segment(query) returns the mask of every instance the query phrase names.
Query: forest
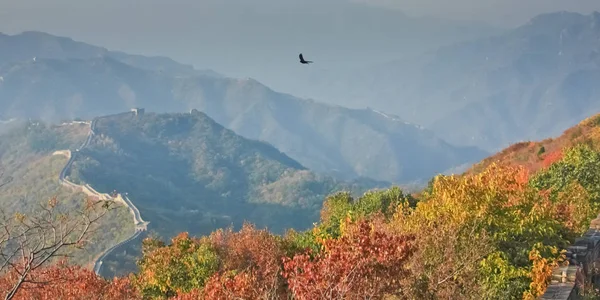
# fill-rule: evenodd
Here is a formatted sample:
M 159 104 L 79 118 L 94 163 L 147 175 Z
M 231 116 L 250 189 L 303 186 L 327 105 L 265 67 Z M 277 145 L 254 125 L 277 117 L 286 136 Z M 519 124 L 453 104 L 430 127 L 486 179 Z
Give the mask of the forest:
M 577 143 L 565 144 L 566 137 L 512 148 L 534 154 L 527 159 L 537 163 L 523 163 L 518 160 L 501 160 L 477 167 L 461 175 L 439 175 L 431 179 L 426 189 L 410 195 L 397 187 L 367 192 L 358 198 L 344 191 L 328 196 L 322 206 L 319 222 L 307 231 L 288 231 L 281 236 L 247 223 L 239 231 L 224 227 L 205 236 L 194 237 L 183 231 L 168 243 L 150 237 L 143 240 L 143 256 L 138 260 L 139 272 L 124 277 L 107 280 L 97 277 L 92 271 L 68 264 L 68 260 L 31 271 L 14 299 L 55 299 L 60 298 L 97 299 L 298 299 L 535 299 L 543 294 L 550 281 L 552 269 L 565 263 L 565 248 L 586 230 L 600 208 L 600 151 L 594 138 L 600 130 L 594 118 L 580 123 Z M 18 267 L 4 274 L 0 281 L 0 290 L 7 290 L 19 276 Z

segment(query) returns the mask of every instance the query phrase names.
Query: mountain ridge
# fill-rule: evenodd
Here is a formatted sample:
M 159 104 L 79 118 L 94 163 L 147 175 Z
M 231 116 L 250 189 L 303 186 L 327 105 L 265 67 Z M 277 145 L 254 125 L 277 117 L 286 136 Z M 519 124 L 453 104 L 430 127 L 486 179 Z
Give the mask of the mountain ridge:
M 102 56 L 82 59 L 60 59 L 44 58 L 13 63 L 0 68 L 0 75 L 4 78 L 0 85 L 0 105 L 6 115 L 27 118 L 58 119 L 89 118 L 128 110 L 133 107 L 143 107 L 150 111 L 165 112 L 180 112 L 195 109 L 205 112 L 219 123 L 250 139 L 267 141 L 311 170 L 345 178 L 370 177 L 376 180 L 403 183 L 428 178 L 438 172 L 484 157 L 488 153 L 474 148 L 463 148 L 449 145 L 426 130 L 390 119 L 386 116 L 367 110 L 355 110 L 329 105 L 276 92 L 253 79 L 234 79 L 198 74 L 179 76 L 157 71 L 140 69 L 112 57 Z
M 370 105 L 376 109 L 386 108 L 386 112 L 397 114 L 408 122 L 417 122 L 456 145 L 471 145 L 493 152 L 520 140 L 532 139 L 559 134 L 562 129 L 575 125 L 580 120 L 600 110 L 597 100 L 600 94 L 595 86 L 600 74 L 600 55 L 598 51 L 600 34 L 600 13 L 596 12 L 586 15 L 577 13 L 559 12 L 539 15 L 526 24 L 500 34 L 447 45 L 415 57 L 392 61 L 356 70 L 345 78 L 316 78 L 313 84 L 314 90 L 330 97 L 328 101 L 352 107 L 364 107 L 364 99 L 371 99 Z
M 245 138 L 219 124 L 204 113 L 194 111 L 190 113 L 173 113 L 159 114 L 146 112 L 141 115 L 130 113 L 108 116 L 98 119 L 94 135 L 87 147 L 80 150 L 72 165 L 69 180 L 87 182 L 101 192 L 107 192 L 115 189 L 121 193 L 126 192 L 136 200 L 136 206 L 156 230 L 165 226 L 163 218 L 156 216 L 162 214 L 182 214 L 169 220 L 186 218 L 182 212 L 196 211 L 207 215 L 212 211 L 222 214 L 231 214 L 231 218 L 239 221 L 239 215 L 251 216 L 252 207 L 256 205 L 279 205 L 288 209 L 310 210 L 320 206 L 322 199 L 335 190 L 329 190 L 335 186 L 354 188 L 355 182 L 344 183 L 329 177 L 313 174 L 293 159 L 266 143 Z M 298 184 L 300 196 L 284 197 L 291 192 L 282 190 L 274 197 L 268 196 L 263 188 L 274 184 L 283 179 L 287 183 L 274 189 L 289 189 Z M 380 187 L 390 185 L 387 183 L 365 182 L 367 186 Z M 306 189 L 301 187 L 305 181 L 314 188 Z M 180 224 L 180 231 L 190 229 Z M 175 203 L 188 207 L 182 210 Z M 269 218 L 276 219 L 276 214 L 271 213 Z M 291 226 L 278 225 L 279 229 Z M 163 197 L 169 198 L 169 202 L 164 202 Z M 268 224 L 275 224 L 271 219 Z
M 0 66 L 12 62 L 29 60 L 35 58 L 42 58 L 62 60 L 69 59 L 88 59 L 96 57 L 109 57 L 132 66 L 148 70 L 165 72 L 176 75 L 197 75 L 199 74 L 218 77 L 223 76 L 211 70 L 197 70 L 192 66 L 179 63 L 165 56 L 152 56 L 134 55 L 119 51 L 111 51 L 105 48 L 74 40 L 67 37 L 58 36 L 39 31 L 25 31 L 19 34 L 11 35 L 4 34 L 0 31 Z

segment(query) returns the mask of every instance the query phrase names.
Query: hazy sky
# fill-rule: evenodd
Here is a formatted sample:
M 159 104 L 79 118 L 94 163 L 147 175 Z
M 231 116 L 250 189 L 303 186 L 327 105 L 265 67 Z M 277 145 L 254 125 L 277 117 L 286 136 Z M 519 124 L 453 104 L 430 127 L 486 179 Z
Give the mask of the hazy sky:
M 428 15 L 454 19 L 471 20 L 483 20 L 495 25 L 508 26 L 515 26 L 525 22 L 533 16 L 542 13 L 564 10 L 587 13 L 596 10 L 600 10 L 600 1 L 596 0 L 323 0 L 316 2 L 308 0 L 279 0 L 275 2 L 298 2 L 310 5 L 321 5 L 326 2 L 332 3 L 337 1 L 360 2 L 398 9 L 408 14 L 417 16 Z M 19 27 L 41 26 L 48 18 L 59 24 L 63 18 L 70 19 L 76 14 L 84 21 L 90 16 L 111 12 L 121 11 L 132 15 L 139 14 L 148 14 L 152 10 L 160 10 L 152 13 L 164 16 L 168 21 L 177 22 L 178 14 L 185 14 L 191 10 L 195 12 L 202 9 L 210 11 L 211 1 L 203 0 L 105 0 L 51 0 L 0 0 L 0 18 L 1 31 L 6 31 L 6 27 L 12 30 L 19 30 Z M 235 11 L 234 6 L 239 4 L 238 0 L 220 0 L 219 2 L 228 4 L 233 8 L 229 11 Z M 256 8 L 263 8 L 265 0 L 243 0 L 247 3 L 257 3 Z M 10 26 L 12 22 L 17 22 L 16 26 Z M 111 20 L 106 16 L 106 21 Z
M 163 55 L 200 68 L 209 68 L 233 77 L 252 77 L 278 88 L 294 81 L 281 76 L 287 72 L 306 72 L 307 68 L 297 65 L 297 52 L 305 52 L 306 58 L 318 62 L 309 69 L 328 68 L 343 68 L 351 63 L 393 60 L 408 48 L 426 39 L 421 35 L 425 29 L 404 22 L 403 14 L 410 16 L 433 16 L 457 20 L 476 20 L 499 26 L 515 27 L 525 23 L 536 14 L 564 10 L 586 13 L 600 9 L 600 0 L 0 0 L 0 32 L 13 34 L 28 30 L 42 31 L 117 50 L 146 55 Z M 375 6 L 371 9 L 356 5 L 349 5 L 350 2 L 365 2 Z M 440 38 L 446 37 L 447 33 L 441 33 Z M 299 73 L 295 76 L 311 76 Z M 404 40 L 411 35 L 412 40 Z
M 525 22 L 533 16 L 543 13 L 566 10 L 575 12 L 588 13 L 595 10 L 600 11 L 600 0 L 354 0 L 357 1 L 380 5 L 400 9 L 411 15 L 428 15 L 466 20 L 483 20 L 498 26 L 517 26 Z

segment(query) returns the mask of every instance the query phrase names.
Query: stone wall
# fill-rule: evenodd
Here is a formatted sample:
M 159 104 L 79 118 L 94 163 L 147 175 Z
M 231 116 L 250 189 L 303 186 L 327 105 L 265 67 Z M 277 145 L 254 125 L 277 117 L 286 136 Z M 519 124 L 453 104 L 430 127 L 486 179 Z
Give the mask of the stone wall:
M 600 215 L 592 221 L 588 230 L 582 237 L 577 239 L 574 244 L 567 248 L 566 256 L 569 263 L 567 266 L 560 266 L 553 271 L 552 280 L 546 291 L 539 299 L 550 300 L 567 300 L 582 299 L 579 292 L 583 286 L 588 287 L 600 283 L 600 278 L 597 271 L 600 255 Z
M 88 146 L 96 132 L 96 125 L 99 118 L 95 118 L 90 122 L 83 122 L 90 125 L 90 131 L 85 141 L 74 153 L 69 150 L 54 151 L 53 155 L 62 155 L 67 157 L 68 161 L 59 174 L 59 183 L 64 186 L 76 191 L 80 191 L 88 196 L 101 200 L 112 200 L 128 207 L 133 219 L 135 226 L 135 232 L 131 237 L 112 247 L 103 252 L 98 259 L 94 262 L 93 269 L 95 273 L 99 275 L 102 264 L 102 260 L 113 250 L 139 237 L 142 232 L 147 230 L 147 226 L 150 223 L 143 220 L 139 211 L 129 198 L 119 193 L 114 197 L 106 193 L 100 193 L 93 188 L 88 184 L 79 185 L 67 180 L 66 175 L 74 160 L 75 155 L 81 150 Z M 115 115 L 107 116 L 102 118 L 113 117 L 119 115 L 132 114 L 134 115 L 143 114 L 144 110 L 142 108 L 135 111 L 126 112 Z M 64 125 L 78 124 L 81 122 L 72 122 Z

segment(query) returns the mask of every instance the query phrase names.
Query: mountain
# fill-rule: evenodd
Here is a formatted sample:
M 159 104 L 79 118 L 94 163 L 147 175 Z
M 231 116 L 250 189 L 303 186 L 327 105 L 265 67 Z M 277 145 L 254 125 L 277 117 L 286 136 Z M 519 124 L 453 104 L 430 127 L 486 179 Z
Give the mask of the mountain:
M 324 91 L 320 98 L 351 107 L 364 107 L 366 99 L 370 100 L 369 105 L 398 115 L 409 122 L 416 122 L 432 130 L 453 144 L 477 146 L 489 151 L 496 151 L 517 141 L 556 135 L 566 128 L 600 110 L 598 82 L 600 78 L 600 12 L 587 15 L 565 12 L 558 12 L 534 17 L 529 23 L 502 34 L 442 47 L 435 51 L 404 60 L 395 61 L 357 70 L 345 78 L 317 78 L 310 84 Z
M 151 228 L 165 238 L 186 230 L 192 234 L 205 234 L 218 227 L 228 226 L 232 222 L 238 227 L 245 219 L 278 232 L 288 228 L 308 228 L 318 217 L 318 212 L 325 197 L 331 193 L 343 190 L 361 193 L 371 188 L 387 186 L 389 184 L 363 180 L 352 182 L 341 182 L 330 177 L 314 174 L 280 151 L 265 143 L 244 138 L 218 124 L 202 112 L 163 114 L 146 113 L 138 115 L 127 113 L 98 118 L 94 123 L 94 134 L 88 146 L 80 150 L 75 159 L 68 179 L 76 183 L 88 183 L 100 192 L 109 193 L 115 189 L 121 193 L 127 193 Z
M 311 170 L 335 175 L 345 179 L 367 177 L 379 180 L 402 183 L 426 179 L 437 173 L 456 166 L 483 158 L 487 153 L 475 148 L 455 147 L 436 137 L 431 131 L 403 122 L 400 118 L 370 109 L 351 109 L 328 105 L 276 92 L 252 79 L 240 80 L 201 74 L 176 75 L 138 68 L 109 56 L 101 56 L 85 59 L 43 59 L 13 62 L 0 68 L 0 108 L 7 117 L 58 119 L 88 118 L 125 111 L 133 107 L 141 107 L 158 112 L 179 112 L 197 109 L 204 112 L 221 124 L 247 138 L 266 141 Z
M 0 216 L 9 217 L 18 212 L 27 215 L 40 211 L 40 205 L 44 205 L 53 197 L 57 198 L 57 212 L 75 215 L 83 207 L 87 197 L 83 192 L 67 188 L 59 184 L 59 175 L 69 160 L 65 155 L 54 155 L 54 152 L 77 148 L 85 141 L 89 126 L 82 124 L 58 125 L 49 125 L 38 122 L 12 122 L 10 128 L 3 129 L 0 123 L 0 173 L 4 176 L 0 181 L 10 177 L 9 183 L 0 187 Z M 73 252 L 69 262 L 80 265 L 86 265 L 96 258 L 109 247 L 126 239 L 134 230 L 130 214 L 126 207 L 117 205 L 114 210 L 109 211 L 92 229 L 93 233 L 90 237 L 90 242 L 85 249 Z
M 17 35 L 7 35 L 0 33 L 0 66 L 22 61 L 28 61 L 36 59 L 55 59 L 59 60 L 72 59 L 87 59 L 99 57 L 109 57 L 126 64 L 145 70 L 158 71 L 181 76 L 199 74 L 214 76 L 221 76 L 212 70 L 196 70 L 191 66 L 178 63 L 169 58 L 157 56 L 149 57 L 138 55 L 132 55 L 117 51 L 110 51 L 104 48 L 95 46 L 80 42 L 64 37 L 60 37 L 37 31 L 27 31 Z
M 429 177 L 448 168 L 483 157 L 486 153 L 474 148 L 454 147 L 435 136 L 432 132 L 416 125 L 406 123 L 397 117 L 370 109 L 353 110 L 337 106 L 331 106 L 313 101 L 299 99 L 292 96 L 275 92 L 256 81 L 251 79 L 232 82 L 221 81 L 220 85 L 227 84 L 225 89 L 214 89 L 214 79 L 210 84 L 193 79 L 182 83 L 180 90 L 184 93 L 180 97 L 187 100 L 192 105 L 212 117 L 218 122 L 246 137 L 267 141 L 311 170 L 330 173 L 349 178 L 362 176 L 380 180 L 403 183 Z
M 241 78 L 252 77 L 275 89 L 303 97 L 309 78 L 326 70 L 342 75 L 346 68 L 387 61 L 441 46 L 499 32 L 496 28 L 482 22 L 466 21 L 427 17 L 414 17 L 400 11 L 347 0 L 286 0 L 228 0 L 183 1 L 175 3 L 158 0 L 146 0 L 142 6 L 133 6 L 121 1 L 108 0 L 93 8 L 87 2 L 50 4 L 37 0 L 35 4 L 19 4 L 7 7 L 0 21 L 0 27 L 7 32 L 16 33 L 28 28 L 35 28 L 132 53 L 154 53 L 166 55 L 179 61 L 216 70 L 231 77 Z M 300 68 L 297 61 L 299 51 L 319 62 L 310 68 Z M 30 11 L 33 5 L 37 11 Z
M 130 198 L 145 221 L 150 221 L 150 230 L 164 238 L 168 238 L 184 230 L 194 234 L 206 234 L 217 228 L 232 225 L 241 226 L 246 220 L 280 233 L 289 228 L 305 229 L 318 219 L 320 207 L 326 196 L 339 191 L 347 191 L 357 196 L 370 189 L 389 186 L 389 183 L 365 179 L 343 182 L 330 177 L 315 174 L 268 144 L 243 138 L 224 128 L 202 113 L 180 114 L 148 114 L 136 116 L 128 112 L 116 115 L 98 118 L 91 122 L 66 122 L 59 125 L 51 125 L 36 121 L 16 121 L 0 133 L 0 172 L 12 179 L 7 185 L 0 186 L 1 214 L 32 213 L 47 200 L 56 196 L 60 204 L 60 212 L 68 213 L 80 208 L 87 197 L 79 188 L 73 189 L 60 184 L 59 175 L 64 171 L 68 181 L 81 186 L 86 185 L 102 193 L 110 193 L 115 189 Z M 70 261 L 81 266 L 96 260 L 107 249 L 113 249 L 101 260 L 104 264 L 102 272 L 109 275 L 135 269 L 133 256 L 139 254 L 139 242 L 130 242 L 134 227 L 128 207 L 117 205 L 117 209 L 109 212 L 93 230 L 92 245 L 77 253 Z M 65 150 L 71 150 L 72 162 L 66 154 Z M 95 134 L 88 137 L 91 125 Z M 128 256 L 121 258 L 121 248 Z M 114 251 L 112 245 L 120 245 Z

